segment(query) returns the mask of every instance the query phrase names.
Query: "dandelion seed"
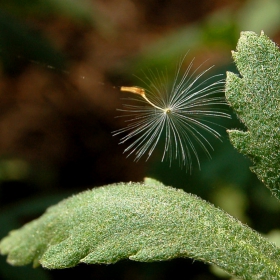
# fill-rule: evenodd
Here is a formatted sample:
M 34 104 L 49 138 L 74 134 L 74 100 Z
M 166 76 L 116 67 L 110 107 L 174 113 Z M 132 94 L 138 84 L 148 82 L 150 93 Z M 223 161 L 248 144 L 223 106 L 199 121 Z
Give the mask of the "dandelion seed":
M 211 158 L 209 150 L 213 150 L 212 145 L 206 137 L 205 132 L 221 141 L 221 135 L 210 125 L 215 123 L 210 119 L 222 117 L 230 119 L 230 115 L 220 110 L 218 105 L 227 105 L 224 97 L 216 95 L 223 92 L 224 79 L 215 80 L 219 75 L 213 76 L 205 80 L 201 81 L 202 76 L 212 68 L 213 66 L 196 75 L 201 66 L 200 66 L 190 75 L 190 71 L 193 65 L 193 59 L 180 79 L 180 72 L 185 56 L 177 66 L 174 82 L 172 84 L 168 83 L 167 74 L 162 72 L 149 70 L 148 74 L 144 73 L 144 78 L 140 80 L 145 84 L 146 88 L 135 87 L 121 87 L 121 91 L 131 92 L 137 97 L 127 99 L 139 102 L 139 105 L 134 105 L 124 104 L 124 109 L 119 110 L 128 113 L 122 117 L 129 117 L 127 126 L 123 128 L 113 132 L 113 136 L 121 134 L 127 134 L 120 139 L 120 144 L 124 143 L 131 139 L 132 141 L 124 151 L 129 156 L 135 153 L 135 162 L 147 153 L 147 161 L 163 136 L 165 140 L 162 157 L 162 161 L 166 158 L 170 164 L 174 160 L 178 160 L 181 167 L 185 166 L 187 170 L 191 171 L 193 162 L 192 157 L 194 156 L 200 169 L 200 163 L 198 153 L 196 148 L 197 144 L 201 147 L 204 152 Z

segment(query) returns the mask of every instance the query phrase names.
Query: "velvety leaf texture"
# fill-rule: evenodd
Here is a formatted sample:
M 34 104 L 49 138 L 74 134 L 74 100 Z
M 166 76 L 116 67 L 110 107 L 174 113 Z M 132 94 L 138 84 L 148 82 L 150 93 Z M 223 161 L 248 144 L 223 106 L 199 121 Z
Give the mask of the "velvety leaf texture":
M 258 177 L 272 192 L 280 200 L 280 128 L 279 124 L 280 116 L 280 55 L 279 48 L 262 32 L 260 36 L 252 32 L 242 32 L 237 47 L 237 52 L 233 52 L 233 58 L 241 75 L 241 77 L 232 73 L 227 73 L 226 90 L 226 98 L 237 114 L 240 119 L 247 127 L 249 131 L 230 130 L 229 134 L 232 144 L 242 153 L 252 159 L 254 165 L 251 169 Z
M 64 200 L 57 205 L 49 208 L 40 218 L 29 223 L 20 229 L 13 231 L 0 242 L 0 249 L 2 254 L 8 254 L 8 263 L 15 265 L 23 265 L 33 262 L 35 266 L 39 264 L 47 268 L 65 268 L 74 266 L 80 263 L 101 263 L 110 264 L 126 258 L 136 261 L 146 262 L 167 260 L 180 257 L 189 257 L 206 262 L 215 264 L 232 274 L 248 279 L 280 279 L 280 273 L 279 262 L 280 252 L 277 247 L 238 221 L 221 210 L 195 196 L 170 187 L 166 187 L 160 183 L 151 179 L 147 179 L 144 184 L 134 183 L 109 185 L 84 192 Z

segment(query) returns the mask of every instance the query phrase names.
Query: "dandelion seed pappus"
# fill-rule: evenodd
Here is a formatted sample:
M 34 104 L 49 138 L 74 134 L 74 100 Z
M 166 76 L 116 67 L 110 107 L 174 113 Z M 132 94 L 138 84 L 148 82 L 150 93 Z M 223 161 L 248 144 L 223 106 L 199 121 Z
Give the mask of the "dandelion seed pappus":
M 158 145 L 161 137 L 164 137 L 164 142 L 161 161 L 168 159 L 170 166 L 173 160 L 178 160 L 181 167 L 184 167 L 191 172 L 194 157 L 200 170 L 200 163 L 197 145 L 211 158 L 209 150 L 214 150 L 207 136 L 213 136 L 221 141 L 221 135 L 211 126 L 216 123 L 212 121 L 213 118 L 230 118 L 230 115 L 224 112 L 220 105 L 227 106 L 224 96 L 220 95 L 224 93 L 224 88 L 225 80 L 220 77 L 223 75 L 215 75 L 205 79 L 203 77 L 213 66 L 199 73 L 199 71 L 203 64 L 190 73 L 193 66 L 194 58 L 190 63 L 185 71 L 181 75 L 181 69 L 186 58 L 186 54 L 178 64 L 175 73 L 174 81 L 170 84 L 166 72 L 155 70 L 149 70 L 143 73 L 143 78 L 137 77 L 145 86 L 145 88 L 135 86 L 129 87 L 125 86 L 121 87 L 121 91 L 133 93 L 135 98 L 126 99 L 138 103 L 138 105 L 130 104 L 123 104 L 123 109 L 117 109 L 125 113 L 122 117 L 126 118 L 127 126 L 113 132 L 113 136 L 119 135 L 124 135 L 120 140 L 120 145 L 128 141 L 131 142 L 123 152 L 129 155 L 135 154 L 135 161 L 137 161 L 146 154 L 148 160 Z

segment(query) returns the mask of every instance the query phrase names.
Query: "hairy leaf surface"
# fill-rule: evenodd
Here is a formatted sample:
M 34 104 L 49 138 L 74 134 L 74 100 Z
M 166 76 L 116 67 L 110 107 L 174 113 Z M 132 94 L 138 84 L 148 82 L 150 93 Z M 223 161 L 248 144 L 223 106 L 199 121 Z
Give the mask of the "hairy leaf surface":
M 13 231 L 0 242 L 0 249 L 2 254 L 8 254 L 8 263 L 15 265 L 23 265 L 33 262 L 35 266 L 39 264 L 47 268 L 65 268 L 74 266 L 81 262 L 90 264 L 99 263 L 110 264 L 126 258 L 136 261 L 148 262 L 155 261 L 161 261 L 181 257 L 189 257 L 206 262 L 216 264 L 230 273 L 249 279 L 280 279 L 279 261 L 280 253 L 278 248 L 264 239 L 264 238 L 221 210 L 195 196 L 170 187 L 166 187 L 160 183 L 151 179 L 147 179 L 144 184 L 137 183 L 117 184 L 93 189 L 71 197 L 50 208 L 40 218 L 29 223 L 20 229 Z
M 242 32 L 237 47 L 237 52 L 233 52 L 233 58 L 242 77 L 240 77 L 232 73 L 227 73 L 226 90 L 226 98 L 237 114 L 240 119 L 247 127 L 249 131 L 230 130 L 229 134 L 232 144 L 242 153 L 252 159 L 254 165 L 251 169 L 258 177 L 272 192 L 280 200 L 280 128 L 279 124 L 280 116 L 280 55 L 279 48 L 262 32 L 260 36 L 252 32 Z

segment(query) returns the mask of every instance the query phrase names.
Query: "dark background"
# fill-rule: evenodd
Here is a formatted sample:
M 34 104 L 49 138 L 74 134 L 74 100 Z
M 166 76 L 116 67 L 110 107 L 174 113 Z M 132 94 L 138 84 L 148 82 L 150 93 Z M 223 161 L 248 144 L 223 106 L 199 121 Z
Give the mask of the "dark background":
M 164 183 L 198 195 L 220 207 L 261 233 L 276 236 L 279 225 L 280 209 L 279 204 L 249 169 L 250 161 L 236 151 L 230 144 L 224 128 L 220 130 L 223 136 L 223 142 L 211 142 L 215 148 L 210 161 L 204 154 L 200 155 L 201 171 L 195 163 L 191 175 L 180 169 L 176 162 L 171 166 L 161 162 L 162 151 L 159 147 L 148 162 L 144 158 L 135 164 L 133 156 L 128 158 L 122 153 L 127 144 L 118 145 L 119 136 L 112 137 L 112 132 L 125 126 L 116 109 L 121 107 L 123 98 L 130 95 L 119 91 L 119 86 L 140 84 L 134 75 L 141 76 L 148 69 L 171 69 L 186 52 L 188 62 L 195 56 L 194 69 L 207 60 L 203 69 L 216 64 L 210 75 L 230 71 L 237 72 L 231 57 L 231 50 L 234 50 L 241 31 L 250 30 L 259 34 L 262 30 L 276 42 L 280 43 L 280 5 L 278 0 L 264 1 L 258 0 L 236 1 L 206 0 L 186 1 L 134 0 L 81 1 L 67 0 L 10 0 L 0 2 L 0 204 L 0 238 L 4 237 L 8 232 L 39 216 L 49 206 L 74 193 L 98 186 L 117 182 L 142 181 L 144 177 L 152 177 Z M 113 265 L 81 265 L 71 269 L 48 271 L 41 268 L 34 269 L 30 266 L 17 268 L 6 264 L 5 257 L 1 257 L 0 268 L 0 279 L 18 280 L 25 279 L 59 279 L 68 277 L 86 279 L 121 279 L 150 280 L 165 279 L 230 279 L 213 267 L 187 259 L 179 259 L 166 262 L 146 264 L 125 260 Z M 227 128 L 245 129 L 233 113 L 233 120 L 218 120 L 219 124 Z M 171 81 L 174 75 L 169 70 Z

